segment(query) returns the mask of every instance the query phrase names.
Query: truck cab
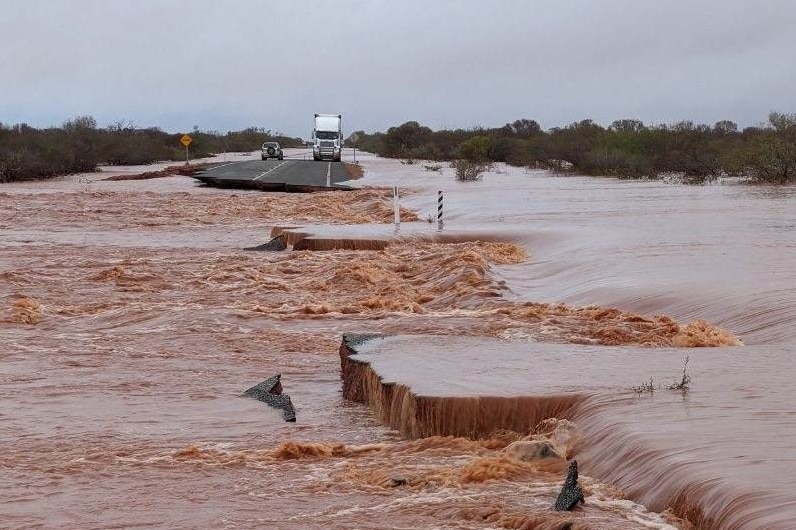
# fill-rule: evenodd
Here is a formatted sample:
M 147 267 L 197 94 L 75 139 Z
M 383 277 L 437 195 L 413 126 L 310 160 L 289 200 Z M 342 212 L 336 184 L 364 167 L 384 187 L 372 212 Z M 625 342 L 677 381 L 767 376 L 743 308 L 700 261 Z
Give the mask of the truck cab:
M 313 160 L 324 160 L 341 161 L 342 147 L 343 140 L 342 135 L 341 114 L 315 114 L 312 139 L 313 143 Z

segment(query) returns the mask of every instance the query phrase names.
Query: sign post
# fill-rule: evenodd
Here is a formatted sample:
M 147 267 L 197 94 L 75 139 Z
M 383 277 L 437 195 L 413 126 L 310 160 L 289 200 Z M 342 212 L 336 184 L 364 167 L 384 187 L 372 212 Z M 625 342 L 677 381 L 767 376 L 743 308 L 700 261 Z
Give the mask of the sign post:
M 356 152 L 357 144 L 359 137 L 359 135 L 355 132 L 350 135 L 349 139 L 353 146 L 354 152 L 354 164 L 356 164 L 357 163 L 356 158 Z
M 192 139 L 188 134 L 184 134 L 180 139 L 180 142 L 185 146 L 186 154 L 186 165 L 189 165 L 189 151 L 188 146 L 192 143 Z

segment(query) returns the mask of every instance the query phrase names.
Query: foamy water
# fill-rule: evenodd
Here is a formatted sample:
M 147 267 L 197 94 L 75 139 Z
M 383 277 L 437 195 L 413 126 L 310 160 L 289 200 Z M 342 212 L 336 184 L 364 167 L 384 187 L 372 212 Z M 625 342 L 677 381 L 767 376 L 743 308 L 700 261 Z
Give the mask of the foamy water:
M 578 346 L 600 355 L 599 346 L 577 344 L 561 349 L 555 343 L 621 337 L 620 344 L 634 344 L 653 328 L 654 344 L 669 344 L 678 331 L 652 314 L 666 314 L 683 324 L 701 318 L 735 332 L 747 345 L 731 349 L 733 362 L 711 369 L 722 349 L 692 351 L 693 389 L 687 398 L 616 398 L 617 392 L 600 393 L 579 423 L 593 443 L 584 451 L 583 471 L 616 483 L 660 511 L 669 484 L 676 488 L 689 476 L 710 485 L 722 481 L 731 462 L 734 493 L 740 494 L 788 454 L 789 351 L 792 344 L 794 232 L 793 189 L 768 190 L 736 186 L 696 188 L 566 177 L 508 168 L 477 183 L 455 183 L 448 168 L 443 175 L 365 155 L 366 176 L 359 185 L 401 185 L 404 204 L 423 218 L 436 210 L 436 190 L 446 190 L 446 233 L 474 230 L 522 245 L 529 259 L 522 261 L 511 246 L 412 244 L 409 223 L 401 227 L 410 242 L 382 252 L 248 253 L 241 248 L 266 241 L 272 227 L 286 223 L 392 223 L 388 193 L 374 190 L 314 197 L 207 189 L 184 177 L 102 183 L 84 176 L 0 187 L 0 327 L 4 347 L 0 355 L 0 478 L 2 527 L 118 526 L 327 528 L 342 527 L 382 528 L 385 515 L 395 527 L 485 528 L 550 527 L 570 518 L 591 528 L 665 528 L 666 521 L 617 495 L 596 488 L 586 509 L 570 517 L 549 512 L 563 469 L 533 469 L 505 461 L 499 446 L 452 439 L 406 442 L 377 423 L 369 410 L 341 399 L 337 349 L 342 332 L 372 331 L 519 337 L 525 342 L 543 340 L 562 365 Z M 238 397 L 243 390 L 278 371 L 297 408 L 298 423 L 288 425 L 262 403 Z M 579 310 L 577 304 L 619 307 L 623 311 Z M 672 352 L 672 372 L 681 367 L 683 349 Z M 649 354 L 650 348 L 622 346 L 624 354 Z M 739 466 L 737 455 L 759 455 L 753 464 Z M 660 477 L 653 495 L 643 485 L 649 476 Z M 745 515 L 743 528 L 763 528 Z M 392 487 L 391 479 L 406 479 L 409 487 Z M 787 474 L 778 474 L 776 485 L 788 486 Z M 743 365 L 744 356 L 765 361 Z M 670 455 L 683 456 L 673 468 Z

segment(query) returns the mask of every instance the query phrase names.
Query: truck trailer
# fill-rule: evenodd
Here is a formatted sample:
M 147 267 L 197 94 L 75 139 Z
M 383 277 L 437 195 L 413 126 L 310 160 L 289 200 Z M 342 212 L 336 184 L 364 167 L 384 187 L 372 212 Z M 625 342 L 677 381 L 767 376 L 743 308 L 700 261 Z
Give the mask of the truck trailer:
M 341 161 L 343 140 L 342 135 L 341 114 L 315 114 L 313 133 L 312 137 L 313 143 L 313 156 L 314 160 L 328 160 Z

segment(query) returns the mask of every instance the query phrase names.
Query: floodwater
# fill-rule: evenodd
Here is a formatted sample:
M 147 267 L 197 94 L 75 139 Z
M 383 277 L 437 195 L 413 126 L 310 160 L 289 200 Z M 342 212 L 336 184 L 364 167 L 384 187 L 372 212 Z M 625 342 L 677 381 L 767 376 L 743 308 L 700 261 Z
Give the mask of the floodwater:
M 267 241 L 271 227 L 291 224 L 392 224 L 388 191 L 370 188 L 348 194 L 284 195 L 202 188 L 186 177 L 104 182 L 91 175 L 0 187 L 0 492 L 0 527 L 347 528 L 556 528 L 571 520 L 577 528 L 669 528 L 678 521 L 649 512 L 627 496 L 661 513 L 667 508 L 698 510 L 718 528 L 793 528 L 795 503 L 779 491 L 793 486 L 792 362 L 796 239 L 795 190 L 725 185 L 698 188 L 571 177 L 505 168 L 477 183 L 456 183 L 446 167 L 442 175 L 365 155 L 363 186 L 402 186 L 403 204 L 424 219 L 436 211 L 436 190 L 445 190 L 445 241 L 417 242 L 427 223 L 402 226 L 403 241 L 383 251 L 249 253 L 240 249 Z M 424 438 L 410 441 L 382 426 L 366 408 L 341 399 L 338 347 L 344 331 L 483 336 L 539 346 L 561 367 L 582 352 L 612 360 L 611 383 L 584 380 L 588 398 L 576 420 L 585 440 L 580 456 L 589 503 L 575 514 L 550 512 L 565 466 L 522 463 L 504 456 L 505 439 Z M 656 357 L 656 373 L 677 375 L 687 352 L 694 381 L 688 394 L 635 395 L 639 368 L 625 370 L 620 357 L 635 354 Z M 297 408 L 297 423 L 284 423 L 279 412 L 239 394 L 276 372 Z M 495 235 L 473 244 L 454 234 L 470 230 Z
M 586 442 L 579 458 L 584 470 L 624 489 L 631 497 L 656 510 L 674 508 L 707 528 L 796 528 L 796 471 L 795 418 L 796 369 L 792 360 L 796 336 L 796 187 L 758 187 L 730 183 L 701 187 L 574 177 L 554 177 L 544 172 L 506 169 L 505 174 L 489 175 L 474 194 L 462 186 L 442 186 L 450 214 L 449 228 L 473 219 L 520 231 L 518 239 L 533 257 L 530 264 L 501 268 L 500 274 L 518 298 L 615 307 L 647 315 L 664 314 L 679 321 L 701 318 L 732 332 L 746 345 L 736 348 L 656 350 L 627 347 L 620 350 L 534 345 L 535 358 L 559 386 L 572 381 L 594 393 L 575 418 Z M 606 384 L 615 388 L 639 386 L 651 377 L 665 386 L 679 379 L 685 354 L 693 381 L 688 395 L 660 390 L 652 395 L 603 390 Z M 418 207 L 433 210 L 433 185 L 426 184 Z M 627 356 L 636 355 L 649 365 L 646 376 Z M 593 378 L 561 374 L 561 366 Z M 660 366 L 668 361 L 668 373 Z

